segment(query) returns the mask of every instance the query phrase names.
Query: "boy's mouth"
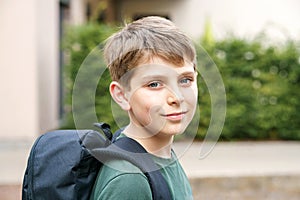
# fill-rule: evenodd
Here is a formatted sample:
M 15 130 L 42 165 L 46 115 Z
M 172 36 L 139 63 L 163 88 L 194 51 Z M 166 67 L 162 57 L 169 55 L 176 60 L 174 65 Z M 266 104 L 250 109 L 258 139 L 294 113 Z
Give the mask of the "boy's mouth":
M 168 114 L 161 115 L 164 117 L 168 119 L 168 120 L 175 121 L 182 120 L 185 115 L 187 112 L 188 111 L 183 111 L 185 112 L 176 112 Z

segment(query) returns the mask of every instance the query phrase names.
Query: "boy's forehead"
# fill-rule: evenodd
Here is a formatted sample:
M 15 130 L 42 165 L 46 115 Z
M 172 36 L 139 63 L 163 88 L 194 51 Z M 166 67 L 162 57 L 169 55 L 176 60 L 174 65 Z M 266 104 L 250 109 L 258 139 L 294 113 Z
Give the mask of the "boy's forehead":
M 183 73 L 194 72 L 194 64 L 191 62 L 187 62 L 186 60 L 182 66 L 173 64 L 165 61 L 159 58 L 154 58 L 152 59 L 146 63 L 143 63 L 143 64 L 136 67 L 135 66 L 135 70 L 139 73 L 143 73 L 146 75 L 152 75 L 164 73 L 169 73 L 173 74 L 174 73 L 179 74 Z

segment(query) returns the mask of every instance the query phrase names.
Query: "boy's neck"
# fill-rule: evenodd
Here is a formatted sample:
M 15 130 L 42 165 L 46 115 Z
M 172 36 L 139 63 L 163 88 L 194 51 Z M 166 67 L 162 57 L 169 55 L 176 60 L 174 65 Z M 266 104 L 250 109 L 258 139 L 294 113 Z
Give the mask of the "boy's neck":
M 126 136 L 131 138 L 135 140 L 143 146 L 147 151 L 148 152 L 156 156 L 164 158 L 171 158 L 171 148 L 173 141 L 174 136 L 170 135 L 167 136 L 165 135 L 156 134 L 152 136 L 143 128 L 130 125 L 125 128 L 124 133 Z

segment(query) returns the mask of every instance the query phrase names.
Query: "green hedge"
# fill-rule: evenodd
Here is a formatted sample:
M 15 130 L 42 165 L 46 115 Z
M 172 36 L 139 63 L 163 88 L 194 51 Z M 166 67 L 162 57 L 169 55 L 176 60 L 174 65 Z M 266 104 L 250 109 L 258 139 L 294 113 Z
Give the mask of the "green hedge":
M 275 139 L 296 140 L 300 140 L 300 56 L 299 49 L 296 42 L 290 40 L 283 45 L 265 45 L 263 38 L 250 41 L 233 37 L 221 40 L 212 42 L 203 42 L 201 44 L 218 67 L 225 85 L 227 101 L 227 108 L 226 119 L 221 137 L 224 140 L 258 140 Z M 65 103 L 64 108 L 65 114 L 63 119 L 62 128 L 75 128 L 72 112 L 72 91 L 77 73 L 88 54 L 97 47 L 101 53 L 101 44 L 116 28 L 111 26 L 95 24 L 88 24 L 83 26 L 70 28 L 65 35 L 63 43 L 63 47 L 68 59 L 64 67 L 64 77 Z M 89 90 L 88 83 L 93 82 L 99 78 L 97 71 L 99 67 L 99 61 L 98 64 L 90 67 L 86 77 L 81 84 L 86 86 L 79 91 L 82 93 L 79 100 L 82 104 L 78 112 L 87 117 L 82 119 L 82 121 L 87 120 L 86 124 L 91 123 L 88 116 L 92 114 L 94 107 L 99 121 L 105 121 L 116 127 L 112 113 L 111 104 L 111 98 L 108 92 L 108 87 L 110 80 L 107 70 L 103 74 L 96 92 Z M 203 80 L 199 78 L 199 91 L 200 111 L 201 115 L 197 138 L 204 139 L 210 120 L 210 96 Z M 124 125 L 128 121 L 124 117 L 124 113 L 117 117 L 118 124 Z M 89 99 L 96 95 L 95 103 L 84 103 Z M 104 66 L 103 60 L 100 65 Z
M 274 44 L 264 45 L 267 38 L 262 38 L 250 41 L 235 37 L 232 37 L 211 43 L 203 43 L 204 47 L 207 51 L 218 67 L 222 75 L 226 90 L 227 102 L 227 109 L 226 120 L 221 138 L 227 140 L 245 140 L 249 139 L 262 140 L 269 139 L 300 140 L 300 134 L 300 54 L 296 42 L 288 41 L 283 45 Z M 203 107 L 204 113 L 209 113 L 207 107 Z M 210 115 L 200 117 L 206 118 Z
M 91 116 L 95 115 L 95 111 L 100 121 L 105 121 L 115 126 L 109 104 L 110 106 L 111 99 L 108 90 L 110 79 L 108 70 L 105 70 L 103 74 L 100 74 L 99 69 L 106 68 L 101 54 L 101 50 L 103 46 L 103 41 L 109 37 L 112 33 L 116 31 L 116 28 L 108 25 L 90 23 L 85 25 L 73 27 L 68 27 L 62 43 L 65 54 L 65 64 L 63 68 L 64 80 L 63 78 L 64 100 L 64 115 L 62 121 L 61 128 L 91 128 L 96 120 Z M 76 80 L 78 84 L 75 95 L 76 101 L 76 110 L 73 110 L 72 98 L 74 97 L 74 86 Z M 79 122 L 74 123 L 74 114 L 80 117 Z M 101 76 L 96 91 L 93 88 L 96 82 L 97 83 L 100 76 Z M 81 78 L 78 81 L 78 73 L 80 69 Z

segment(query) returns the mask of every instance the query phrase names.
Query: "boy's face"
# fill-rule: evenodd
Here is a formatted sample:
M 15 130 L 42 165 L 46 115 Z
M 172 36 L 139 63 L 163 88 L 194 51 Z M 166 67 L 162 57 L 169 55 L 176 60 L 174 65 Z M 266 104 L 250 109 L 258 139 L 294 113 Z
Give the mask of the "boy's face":
M 129 105 L 129 109 L 128 109 L 131 122 L 137 126 L 146 128 L 148 132 L 152 134 L 175 135 L 183 132 L 191 121 L 195 112 L 197 105 L 197 74 L 195 71 L 192 63 L 186 63 L 180 67 L 166 62 L 158 58 L 155 58 L 146 64 L 136 67 L 130 81 L 130 90 L 125 92 L 125 95 L 128 100 Z

